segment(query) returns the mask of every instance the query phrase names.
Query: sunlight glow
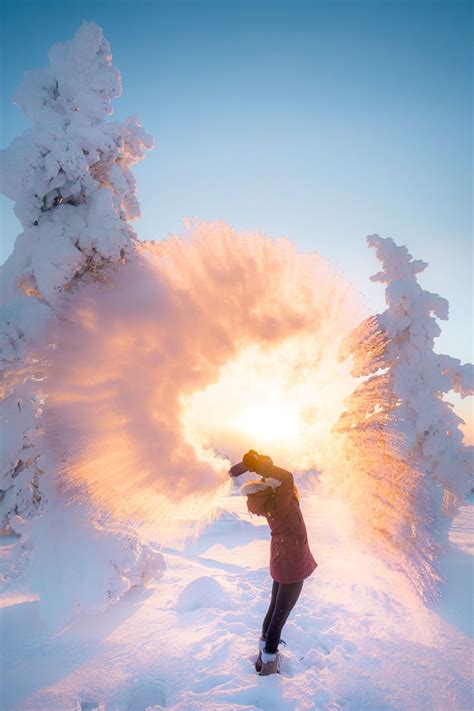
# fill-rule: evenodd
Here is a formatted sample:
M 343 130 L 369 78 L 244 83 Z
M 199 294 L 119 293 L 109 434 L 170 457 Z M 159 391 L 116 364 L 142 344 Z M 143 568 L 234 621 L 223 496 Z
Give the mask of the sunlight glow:
M 285 411 L 285 403 L 275 403 L 272 405 L 253 405 L 245 409 L 236 421 L 236 426 L 246 434 L 252 436 L 261 441 L 271 443 L 280 440 L 293 440 L 297 437 L 301 426 L 298 413 Z
M 320 469 L 331 464 L 337 456 L 335 439 L 331 431 L 344 407 L 344 400 L 354 387 L 347 362 L 338 363 L 336 356 L 337 342 L 324 341 L 324 353 L 318 347 L 318 342 L 312 334 L 304 334 L 269 348 L 253 345 L 242 351 L 235 360 L 222 367 L 217 381 L 203 390 L 182 399 L 182 426 L 187 440 L 194 448 L 198 457 L 218 455 L 234 462 L 239 460 L 244 452 L 251 448 L 268 455 L 279 465 L 293 470 Z

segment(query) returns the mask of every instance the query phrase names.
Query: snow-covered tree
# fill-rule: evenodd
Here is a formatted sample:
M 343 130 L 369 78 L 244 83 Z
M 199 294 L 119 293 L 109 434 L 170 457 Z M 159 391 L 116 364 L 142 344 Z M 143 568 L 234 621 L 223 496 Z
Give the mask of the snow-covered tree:
M 459 426 L 464 422 L 455 412 L 452 404 L 442 396 L 453 390 L 463 398 L 474 393 L 474 367 L 449 356 L 434 353 L 434 340 L 441 332 L 436 318 L 448 320 L 448 301 L 440 296 L 422 289 L 416 276 L 426 268 L 426 262 L 414 259 L 405 246 L 397 246 L 393 240 L 373 235 L 367 238 L 368 245 L 374 248 L 383 268 L 371 280 L 385 284 L 387 310 L 365 320 L 350 334 L 341 352 L 341 358 L 353 356 L 353 376 L 365 378 L 346 401 L 346 408 L 336 428 L 344 437 L 348 462 L 346 483 L 362 532 L 396 549 L 419 589 L 425 594 L 435 592 L 437 579 L 436 561 L 445 542 L 450 521 L 468 488 L 472 465 L 472 447 L 465 447 Z
M 2 440 L 0 500 L 0 524 L 5 534 L 22 533 L 21 546 L 29 545 L 25 521 L 51 510 L 52 502 L 46 502 L 45 490 L 54 497 L 44 456 L 38 443 L 44 399 L 40 384 L 43 373 L 29 352 L 37 337 L 56 319 L 61 318 L 60 302 L 65 293 L 73 294 L 84 280 L 98 280 L 109 269 L 118 267 L 133 250 L 136 237 L 128 221 L 140 215 L 131 167 L 144 157 L 145 150 L 153 147 L 153 142 L 136 117 L 127 118 L 123 123 L 104 120 L 112 112 L 111 101 L 122 93 L 120 74 L 112 64 L 110 48 L 99 26 L 85 21 L 70 42 L 54 45 L 49 52 L 50 66 L 26 73 L 13 100 L 35 124 L 14 140 L 1 154 L 1 191 L 15 202 L 14 210 L 24 230 L 16 239 L 13 252 L 0 269 L 2 287 L 0 321 L 0 356 L 2 368 Z M 141 565 L 139 548 L 129 569 Z

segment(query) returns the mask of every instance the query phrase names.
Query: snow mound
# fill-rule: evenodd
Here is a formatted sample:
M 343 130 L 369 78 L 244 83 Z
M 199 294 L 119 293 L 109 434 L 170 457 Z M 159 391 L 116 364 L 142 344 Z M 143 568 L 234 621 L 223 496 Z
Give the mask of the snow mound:
M 87 516 L 81 506 L 71 505 L 65 509 L 60 501 L 55 507 L 51 501 L 48 515 L 33 520 L 31 526 L 31 536 L 34 543 L 35 553 L 26 572 L 32 590 L 39 594 L 39 613 L 42 620 L 55 629 L 59 629 L 69 621 L 72 613 L 96 614 L 104 611 L 110 604 L 114 604 L 133 587 L 146 585 L 161 578 L 166 566 L 163 556 L 150 544 L 145 546 L 134 531 L 121 527 L 104 524 Z
M 208 576 L 203 576 L 190 582 L 181 592 L 177 600 L 176 607 L 176 611 L 181 612 L 186 612 L 196 610 L 202 608 L 212 608 L 227 609 L 230 607 L 228 598 L 228 594 L 222 584 L 213 578 Z

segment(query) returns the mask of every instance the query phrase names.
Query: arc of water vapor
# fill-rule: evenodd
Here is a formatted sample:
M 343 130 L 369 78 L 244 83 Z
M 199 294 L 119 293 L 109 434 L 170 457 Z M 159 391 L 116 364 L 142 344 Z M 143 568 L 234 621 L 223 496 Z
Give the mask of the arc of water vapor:
M 115 515 L 158 521 L 175 509 L 180 515 L 198 516 L 228 487 L 228 460 L 213 452 L 206 452 L 187 439 L 182 410 L 187 398 L 217 382 L 224 367 L 235 361 L 247 348 L 256 348 L 261 355 L 267 353 L 270 362 L 277 349 L 292 343 L 285 356 L 287 379 L 304 389 L 330 352 L 333 367 L 347 373 L 347 366 L 335 366 L 332 351 L 360 317 L 364 308 L 348 281 L 334 270 L 317 254 L 300 254 L 288 239 L 274 240 L 256 233 L 238 233 L 224 223 L 189 222 L 183 238 L 174 236 L 161 243 L 138 246 L 132 259 L 119 266 L 108 277 L 107 283 L 85 284 L 80 291 L 65 297 L 61 305 L 61 317 L 42 344 L 47 351 L 47 403 L 44 420 L 47 446 L 57 454 L 57 482 L 72 497 L 90 497 L 91 505 Z

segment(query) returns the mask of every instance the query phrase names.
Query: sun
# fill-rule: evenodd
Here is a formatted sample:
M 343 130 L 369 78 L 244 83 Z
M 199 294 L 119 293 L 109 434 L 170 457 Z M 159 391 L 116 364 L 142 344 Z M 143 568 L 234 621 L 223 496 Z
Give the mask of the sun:
M 310 334 L 274 346 L 270 349 L 254 345 L 239 353 L 238 357 L 222 367 L 215 383 L 182 399 L 182 429 L 187 441 L 202 459 L 211 460 L 213 456 L 234 463 L 249 449 L 254 449 L 269 456 L 283 468 L 303 470 L 333 466 L 337 458 L 337 448 L 332 429 L 344 407 L 344 400 L 354 388 L 348 363 L 337 361 L 337 345 L 329 341 L 324 341 L 325 352 L 314 355 L 316 346 L 314 336 Z
M 236 428 L 252 438 L 256 442 L 261 442 L 265 444 L 271 444 L 282 440 L 283 439 L 287 441 L 296 439 L 301 429 L 301 422 L 298 414 L 287 410 L 287 406 L 280 406 L 276 403 L 273 405 L 266 404 L 258 405 L 252 405 L 246 408 L 236 419 L 235 424 Z

